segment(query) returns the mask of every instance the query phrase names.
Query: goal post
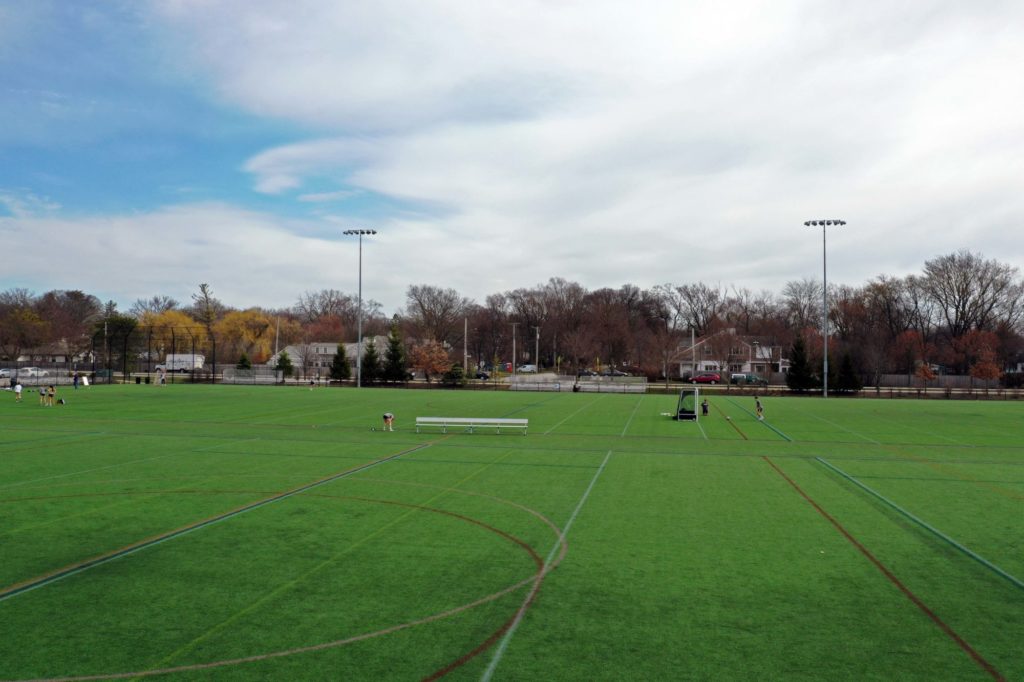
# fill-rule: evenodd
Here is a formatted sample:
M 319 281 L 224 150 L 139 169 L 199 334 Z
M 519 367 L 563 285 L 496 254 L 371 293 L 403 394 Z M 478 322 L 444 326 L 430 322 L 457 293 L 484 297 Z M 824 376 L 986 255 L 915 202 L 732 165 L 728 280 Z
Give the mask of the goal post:
M 677 420 L 690 420 L 697 421 L 699 413 L 699 388 L 695 386 L 681 389 L 678 400 L 675 418 Z

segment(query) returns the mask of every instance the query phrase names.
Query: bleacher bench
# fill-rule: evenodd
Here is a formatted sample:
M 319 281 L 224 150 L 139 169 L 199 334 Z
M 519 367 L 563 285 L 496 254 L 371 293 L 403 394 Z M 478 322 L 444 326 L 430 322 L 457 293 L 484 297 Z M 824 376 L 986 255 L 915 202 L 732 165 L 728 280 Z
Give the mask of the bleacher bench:
M 468 433 L 473 433 L 475 428 L 495 428 L 498 434 L 503 429 L 521 429 L 525 436 L 528 425 L 528 419 L 506 418 L 462 418 L 440 417 L 417 417 L 415 422 L 417 434 L 423 426 L 441 427 L 443 433 L 447 433 L 447 428 L 464 428 Z

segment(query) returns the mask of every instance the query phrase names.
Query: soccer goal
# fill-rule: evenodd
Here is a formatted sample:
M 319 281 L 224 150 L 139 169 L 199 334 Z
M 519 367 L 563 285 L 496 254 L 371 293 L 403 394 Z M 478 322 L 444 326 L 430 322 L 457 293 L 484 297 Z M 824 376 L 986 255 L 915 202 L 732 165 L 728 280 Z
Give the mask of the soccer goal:
M 681 389 L 679 396 L 675 418 L 677 420 L 690 420 L 697 421 L 699 413 L 699 388 L 695 386 Z

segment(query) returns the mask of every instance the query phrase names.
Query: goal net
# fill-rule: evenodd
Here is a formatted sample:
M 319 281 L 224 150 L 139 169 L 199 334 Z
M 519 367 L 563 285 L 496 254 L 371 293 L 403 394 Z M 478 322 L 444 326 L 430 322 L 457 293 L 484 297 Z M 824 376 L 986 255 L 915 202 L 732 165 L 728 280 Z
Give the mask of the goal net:
M 677 420 L 690 420 L 697 421 L 699 412 L 699 388 L 695 386 L 681 389 L 679 396 L 675 418 Z

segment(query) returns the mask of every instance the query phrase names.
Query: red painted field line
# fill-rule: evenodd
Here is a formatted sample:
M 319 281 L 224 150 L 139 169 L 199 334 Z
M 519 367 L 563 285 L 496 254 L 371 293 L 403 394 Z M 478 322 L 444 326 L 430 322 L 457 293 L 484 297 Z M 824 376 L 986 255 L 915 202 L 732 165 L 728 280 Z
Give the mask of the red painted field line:
M 741 431 L 734 421 L 729 418 L 716 404 L 715 409 L 719 412 L 726 417 L 726 421 L 735 429 L 744 440 L 749 440 L 746 434 Z
M 313 494 L 318 497 L 381 503 L 440 514 L 460 519 L 495 533 L 518 545 L 528 553 L 537 568 L 537 573 L 528 578 L 487 596 L 440 613 L 368 633 L 330 642 L 238 658 L 158 669 L 117 673 L 103 673 L 91 675 L 28 679 L 6 682 L 92 682 L 106 680 L 159 676 L 176 673 L 199 671 L 260 661 L 328 649 L 359 642 L 451 617 L 514 592 L 530 583 L 534 583 L 528 602 L 532 602 L 545 575 L 557 565 L 565 555 L 564 537 L 561 537 L 562 551 L 557 562 L 546 569 L 543 560 L 532 546 L 517 537 L 474 518 L 453 512 L 404 502 L 357 497 Z M 514 617 L 493 635 L 475 649 L 444 669 L 442 675 L 464 664 L 494 644 L 497 638 L 510 627 Z M 440 677 L 435 672 L 429 679 Z
M 936 614 L 918 597 L 908 588 L 876 557 L 862 544 L 851 535 L 842 525 L 805 492 L 767 456 L 761 456 L 769 465 L 827 520 L 891 582 L 906 596 L 965 652 L 994 679 L 1003 682 L 1007 681 L 996 668 L 983 657 L 979 653 Z

